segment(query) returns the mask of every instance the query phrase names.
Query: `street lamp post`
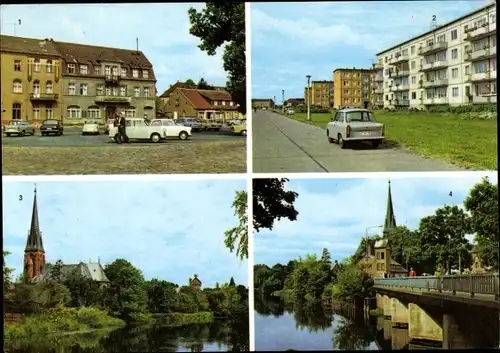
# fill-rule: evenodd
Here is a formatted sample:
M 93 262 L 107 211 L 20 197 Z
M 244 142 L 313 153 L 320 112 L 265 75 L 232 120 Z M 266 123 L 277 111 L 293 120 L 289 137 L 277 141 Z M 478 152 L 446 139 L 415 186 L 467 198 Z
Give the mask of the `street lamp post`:
M 370 229 L 377 228 L 381 228 L 384 226 L 382 225 L 378 225 L 376 226 L 370 226 L 365 228 L 365 238 L 368 238 L 368 230 Z
M 284 95 L 285 91 L 286 90 L 282 89 L 282 111 L 284 114 Z
M 273 96 L 274 100 L 273 98 L 273 110 L 275 110 L 276 106 L 275 108 L 276 102 L 276 96 Z
M 306 76 L 307 80 L 307 121 L 310 121 L 310 83 L 311 75 L 308 75 Z

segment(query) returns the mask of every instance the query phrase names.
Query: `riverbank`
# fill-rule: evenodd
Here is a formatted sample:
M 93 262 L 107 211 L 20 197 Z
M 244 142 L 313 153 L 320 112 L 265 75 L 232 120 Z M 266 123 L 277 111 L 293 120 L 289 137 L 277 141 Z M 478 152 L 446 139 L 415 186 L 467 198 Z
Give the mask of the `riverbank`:
M 58 334 L 83 333 L 92 331 L 97 329 L 112 328 L 118 328 L 126 325 L 123 320 L 109 316 L 107 312 L 96 308 L 63 308 L 59 309 L 52 309 L 40 314 L 26 317 L 21 320 L 21 322 L 7 325 L 4 328 L 4 341 L 13 341 L 31 338 L 35 336 L 42 336 Z

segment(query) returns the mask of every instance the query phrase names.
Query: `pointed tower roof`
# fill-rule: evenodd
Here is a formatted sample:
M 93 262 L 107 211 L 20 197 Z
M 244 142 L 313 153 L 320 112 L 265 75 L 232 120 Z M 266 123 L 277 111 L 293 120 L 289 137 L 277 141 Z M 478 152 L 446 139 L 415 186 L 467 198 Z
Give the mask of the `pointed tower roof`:
M 388 182 L 388 194 L 387 205 L 386 214 L 383 232 L 385 233 L 390 230 L 396 227 L 396 222 L 394 213 L 392 199 L 391 190 L 390 179 Z
M 25 251 L 39 251 L 44 252 L 42 237 L 39 225 L 38 213 L 37 200 L 37 191 L 35 185 L 34 193 L 34 197 L 32 215 L 31 223 L 27 241 Z

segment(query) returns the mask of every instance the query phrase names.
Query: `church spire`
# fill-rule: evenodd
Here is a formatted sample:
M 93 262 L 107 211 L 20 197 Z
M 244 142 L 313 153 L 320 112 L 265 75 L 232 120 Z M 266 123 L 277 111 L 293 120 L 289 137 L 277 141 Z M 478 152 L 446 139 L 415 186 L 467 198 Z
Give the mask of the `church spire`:
M 383 233 L 384 232 L 385 233 L 390 230 L 396 227 L 396 222 L 394 213 L 392 199 L 391 190 L 390 179 L 388 182 L 388 194 L 387 205 L 386 214 Z
M 37 190 L 35 184 L 34 193 L 34 197 L 32 214 L 31 223 L 25 250 L 26 252 L 31 251 L 37 251 L 44 252 L 42 237 L 40 229 L 38 216 L 37 197 Z

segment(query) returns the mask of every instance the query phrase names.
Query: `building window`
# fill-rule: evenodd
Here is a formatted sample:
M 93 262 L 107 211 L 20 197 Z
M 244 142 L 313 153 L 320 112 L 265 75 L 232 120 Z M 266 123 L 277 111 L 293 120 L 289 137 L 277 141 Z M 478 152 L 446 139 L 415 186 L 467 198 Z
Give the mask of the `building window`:
M 14 63 L 14 71 L 21 71 L 21 62 L 19 60 L 15 60 Z
M 120 96 L 126 96 L 126 86 L 121 86 L 120 89 Z
M 101 96 L 101 94 L 102 96 L 104 92 L 104 88 L 103 85 L 97 85 L 96 90 L 97 95 Z
M 457 40 L 458 38 L 458 33 L 456 29 L 454 30 L 452 30 L 451 33 L 451 40 Z
M 46 63 L 46 72 L 48 73 L 52 73 L 53 63 L 52 65 L 52 60 L 47 60 Z
M 458 68 L 453 68 L 452 71 L 452 78 L 456 79 L 457 77 L 458 79 Z
M 45 108 L 45 119 L 53 119 L 53 110 L 51 105 L 47 105 Z
M 416 84 L 416 76 L 412 76 L 411 78 L 411 82 L 412 84 Z
M 40 60 L 38 59 L 34 59 L 34 72 L 40 72 Z
M 121 68 L 121 77 L 126 77 L 127 75 L 127 69 L 125 68 Z
M 437 42 L 445 42 L 446 40 L 446 35 L 444 34 L 440 35 L 437 37 Z
M 467 66 L 466 65 L 464 69 L 465 75 L 471 74 L 470 73 L 470 66 L 468 65 Z
M 88 85 L 86 84 L 80 84 L 80 95 L 82 95 L 86 96 L 88 93 Z
M 344 98 L 344 103 L 349 103 L 349 99 L 348 98 Z
M 100 119 L 100 109 L 97 107 L 93 106 L 88 108 L 88 118 L 93 119 Z
M 76 106 L 69 106 L 67 109 L 67 114 L 68 118 L 73 118 L 78 119 L 76 118 L 81 118 L 81 111 L 80 107 Z
M 21 104 L 19 103 L 13 103 L 12 108 L 12 116 L 13 120 L 20 120 L 21 118 Z
M 13 93 L 22 93 L 22 84 L 20 80 L 14 80 L 13 83 Z
M 111 75 L 111 70 L 110 66 L 106 65 L 105 68 L 105 76 L 107 77 Z
M 100 76 L 101 74 L 101 67 L 99 66 L 94 66 L 94 71 L 95 75 L 96 75 Z
M 414 45 L 410 47 L 410 51 L 411 55 L 415 55 L 415 46 Z
M 138 87 L 134 87 L 134 95 L 135 97 L 139 97 L 140 95 L 140 88 Z
M 459 95 L 459 89 L 458 87 L 454 87 L 453 89 L 452 87 L 452 96 L 454 97 L 458 97 Z
M 143 90 L 143 96 L 145 97 L 149 97 L 149 89 L 148 87 L 144 87 Z
M 417 62 L 413 61 L 411 63 L 411 68 L 412 70 L 416 68 L 416 63 Z
M 214 101 L 214 106 L 217 106 L 218 105 L 218 101 Z
M 125 111 L 126 117 L 127 118 L 134 118 L 136 114 L 136 112 L 135 108 L 130 108 L 132 109 L 128 109 Z
M 457 59 L 458 57 L 458 49 L 452 49 L 451 54 L 452 59 Z
M 148 78 L 149 74 L 148 70 L 143 70 L 142 73 L 143 74 L 143 78 Z
M 226 102 L 224 101 L 222 101 L 222 105 L 225 106 L 226 104 Z
M 76 65 L 72 63 L 68 63 L 70 64 L 67 64 L 68 73 L 72 74 L 76 73 Z
M 46 93 L 51 94 L 53 93 L 53 86 L 51 81 L 47 81 L 46 84 L 46 90 L 45 88 Z
M 112 95 L 114 96 L 118 96 L 118 89 L 117 87 L 113 87 L 112 90 Z
M 87 74 L 88 72 L 88 66 L 86 65 L 80 65 L 80 74 Z
M 36 120 L 40 120 L 40 107 L 38 105 L 34 105 L 33 108 L 33 119 Z
M 385 254 L 384 252 L 381 252 L 381 258 L 383 261 Z
M 34 80 L 33 87 L 33 93 L 35 96 L 39 96 L 40 94 L 40 84 L 38 80 L 36 80 L 35 82 Z
M 118 67 L 114 66 L 112 68 L 112 75 L 115 77 L 119 76 L 118 75 Z
M 134 78 L 138 78 L 139 76 L 139 70 L 135 69 L 132 70 L 132 75 Z
M 105 90 L 105 95 L 107 96 L 111 96 L 111 89 L 110 87 L 106 87 Z
M 71 95 L 75 95 L 76 93 L 76 85 L 73 83 L 69 83 L 68 86 L 68 94 Z
M 416 98 L 416 92 L 412 92 L 411 95 L 411 97 L 414 101 Z

